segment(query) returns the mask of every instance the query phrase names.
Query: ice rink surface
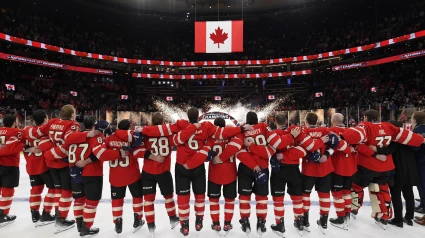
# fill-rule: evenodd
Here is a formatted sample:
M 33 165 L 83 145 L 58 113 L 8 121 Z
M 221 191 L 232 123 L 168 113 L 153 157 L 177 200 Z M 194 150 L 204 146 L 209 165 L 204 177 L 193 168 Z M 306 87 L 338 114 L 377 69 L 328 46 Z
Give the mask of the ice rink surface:
M 310 212 L 311 233 L 304 232 L 304 237 L 353 238 L 371 237 L 372 238 L 384 237 L 388 238 L 393 237 L 401 237 L 406 238 L 423 237 L 425 233 L 425 227 L 418 226 L 415 222 L 413 227 L 404 226 L 404 228 L 399 228 L 388 225 L 386 232 L 377 226 L 372 218 L 370 218 L 371 210 L 367 190 L 365 190 L 365 202 L 356 220 L 351 219 L 348 231 L 344 231 L 329 224 L 325 236 L 317 228 L 316 221 L 319 217 L 318 195 L 314 192 L 311 195 L 312 206 Z M 34 228 L 31 218 L 28 199 L 30 191 L 30 184 L 28 175 L 26 174 L 24 157 L 22 155 L 20 164 L 21 172 L 20 186 L 16 190 L 10 214 L 17 215 L 16 222 L 0 229 L 0 238 L 24 238 L 31 237 L 35 238 L 64 237 L 79 237 L 76 227 L 70 230 L 54 235 L 55 228 L 53 224 L 42 227 Z M 96 237 L 107 238 L 116 238 L 119 236 L 115 233 L 112 217 L 112 212 L 110 200 L 110 186 L 108 181 L 109 165 L 104 163 L 104 183 L 102 199 L 98 207 L 94 226 L 100 228 L 100 234 Z M 168 217 L 164 205 L 164 199 L 159 193 L 159 187 L 157 197 L 155 208 L 156 218 L 156 238 L 183 237 L 179 231 L 180 225 L 171 230 Z M 124 207 L 123 222 L 123 232 L 120 236 L 121 238 L 130 237 L 151 237 L 146 224 L 137 233 L 132 233 L 133 213 L 131 203 L 131 196 L 128 189 Z M 293 215 L 292 206 L 289 197 L 285 197 L 285 216 L 286 230 L 285 237 L 300 237 L 293 226 Z M 200 232 L 199 237 L 216 238 L 221 237 L 210 229 L 211 221 L 209 210 L 208 199 L 207 199 L 203 230 Z M 239 219 L 239 211 L 238 202 L 235 208 L 235 214 L 232 222 L 233 229 L 225 238 L 246 238 L 247 236 L 240 230 Z M 269 196 L 269 201 L 267 221 L 267 232 L 261 237 L 266 238 L 279 238 L 270 230 L 270 225 L 275 223 L 271 196 Z M 194 223 L 195 217 L 193 207 L 193 197 L 192 195 L 191 205 L 190 228 L 190 233 L 188 237 L 196 237 L 196 232 L 194 228 Z M 256 226 L 255 206 L 251 203 L 251 226 L 254 230 Z M 172 160 L 172 172 L 174 175 L 174 170 L 175 152 L 173 152 Z M 331 205 L 330 217 L 335 217 L 335 213 L 333 205 Z M 221 220 L 224 217 L 223 212 L 224 208 L 221 205 Z M 259 237 L 253 230 L 251 238 Z M 72 208 L 69 214 L 69 218 L 73 218 Z M 141 168 L 143 162 L 140 160 Z

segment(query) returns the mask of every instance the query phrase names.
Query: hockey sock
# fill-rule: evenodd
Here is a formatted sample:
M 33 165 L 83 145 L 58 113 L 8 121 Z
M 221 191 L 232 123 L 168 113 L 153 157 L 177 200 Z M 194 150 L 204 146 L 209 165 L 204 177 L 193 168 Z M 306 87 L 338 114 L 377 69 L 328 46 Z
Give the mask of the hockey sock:
M 84 208 L 83 219 L 84 222 L 86 227 L 90 228 L 93 225 L 96 214 L 98 203 L 99 205 L 99 200 L 86 200 L 86 203 Z
M 189 194 L 187 195 L 179 195 L 177 196 L 178 210 L 181 225 L 184 222 L 182 221 L 189 220 L 190 210 L 189 203 L 190 199 L 190 195 Z
M 165 202 L 165 207 L 167 211 L 169 217 L 174 216 L 176 216 L 176 208 L 174 198 L 174 194 L 172 194 L 170 195 L 164 196 Z
M 248 218 L 250 217 L 251 207 L 250 202 L 251 196 L 241 195 L 239 195 L 240 209 L 240 217 L 243 218 Z
M 195 209 L 195 215 L 198 216 L 204 217 L 205 205 L 205 194 L 195 194 L 195 206 L 194 211 Z
M 83 217 L 84 206 L 85 206 L 86 201 L 86 197 L 83 197 L 75 199 L 74 204 L 73 210 L 74 212 L 74 218 L 78 218 Z
M 219 220 L 220 213 L 219 198 L 209 198 L 210 206 L 210 212 L 211 218 L 213 222 L 218 222 Z
M 46 195 L 45 196 L 43 204 L 44 208 L 44 210 L 48 213 L 50 213 L 52 209 L 54 203 L 54 199 L 55 193 L 54 195 L 55 189 L 48 189 L 48 191 Z
M 146 219 L 146 222 L 149 223 L 155 222 L 155 210 L 154 208 L 155 194 L 146 194 L 144 197 L 144 211 Z
M 318 193 L 320 209 L 320 215 L 324 215 L 329 214 L 330 208 L 330 193 L 328 193 L 316 192 Z
M 343 197 L 345 205 L 345 212 L 346 214 L 351 212 L 351 203 L 352 205 L 351 191 L 346 189 L 345 189 L 343 190 L 342 191 Z
M 343 217 L 346 215 L 345 210 L 345 201 L 344 201 L 342 192 L 341 190 L 339 191 L 332 191 L 333 201 L 336 213 L 338 217 Z M 350 205 L 351 207 L 351 204 Z
M 70 190 L 63 190 L 62 188 L 62 193 L 60 198 L 59 201 L 59 213 L 61 218 L 66 218 L 68 215 L 72 202 L 72 191 Z
M 293 205 L 293 208 L 294 216 L 296 219 L 300 216 L 303 216 L 304 213 L 303 208 L 303 203 L 302 196 L 295 196 L 291 195 L 290 197 L 292 201 Z
M 29 203 L 30 201 L 30 209 L 33 210 L 39 211 L 42 198 L 41 195 L 43 191 L 44 187 L 44 185 L 39 185 L 31 187 L 30 194 Z
M 143 215 L 143 197 L 138 198 L 134 197 L 133 198 L 133 209 L 134 213 L 137 213 L 138 215 L 139 220 L 142 219 Z
M 353 182 L 351 191 L 352 203 L 351 209 L 355 211 L 358 211 L 362 205 L 363 201 L 364 195 L 363 187 L 360 186 L 354 183 Z
M 281 221 L 280 219 L 284 217 L 284 196 L 273 196 L 274 212 L 276 223 L 277 224 L 281 223 Z
M 12 200 L 15 191 L 14 188 L 4 188 L 3 186 L 2 191 L 2 196 L 0 199 L 0 210 L 1 210 L 5 211 L 3 213 L 4 215 L 8 215 L 9 213 L 12 202 Z
M 225 202 L 224 209 L 225 209 L 224 211 L 225 221 L 231 221 L 233 217 L 234 211 L 234 205 L 235 199 L 231 199 L 225 198 Z
M 258 218 L 262 218 L 265 220 L 266 220 L 267 214 L 267 206 L 268 200 L 267 196 L 261 196 L 257 195 L 255 196 L 256 202 L 256 215 L 258 220 Z
M 122 218 L 123 210 L 124 198 L 120 198 L 118 199 L 113 199 L 112 202 L 112 207 L 113 221 L 115 224 L 116 219 L 121 218 Z
M 54 189 L 54 204 L 55 210 L 58 210 L 59 208 L 59 203 L 62 191 L 62 189 Z
M 305 213 L 309 212 L 311 203 L 310 200 L 310 193 L 303 193 L 302 195 L 303 207 L 304 213 Z

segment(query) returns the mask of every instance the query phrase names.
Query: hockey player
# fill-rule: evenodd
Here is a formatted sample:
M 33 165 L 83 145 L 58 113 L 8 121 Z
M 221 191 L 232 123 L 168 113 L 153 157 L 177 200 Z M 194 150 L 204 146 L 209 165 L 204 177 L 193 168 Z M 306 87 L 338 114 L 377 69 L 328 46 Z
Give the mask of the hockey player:
M 196 218 L 195 229 L 199 232 L 203 227 L 203 219 L 205 207 L 206 178 L 204 165 L 205 159 L 193 159 L 194 155 L 202 148 L 209 137 L 223 139 L 231 137 L 245 130 L 252 129 L 251 126 L 228 128 L 220 128 L 209 122 L 202 122 L 201 126 L 191 138 L 186 142 L 184 144 L 177 147 L 177 159 L 175 167 L 176 193 L 177 191 L 178 199 L 179 215 L 181 227 L 180 232 L 186 237 L 189 233 L 189 211 L 190 191 L 191 183 L 195 199 L 195 210 Z M 188 111 L 189 122 L 193 124 L 198 122 L 199 112 L 197 108 L 190 108 Z
M 20 141 L 21 134 L 22 134 L 21 130 L 17 129 L 18 123 L 15 115 L 6 115 L 3 119 L 4 127 L 0 127 L 0 144 L 2 148 L 0 151 L 0 187 L 1 191 L 0 206 L 0 227 L 8 225 L 16 220 L 16 216 L 12 215 L 8 215 L 11 207 L 15 189 L 14 188 L 19 186 L 19 169 L 20 153 L 24 146 Z
M 69 175 L 68 156 L 68 149 L 65 145 L 65 140 L 71 133 L 80 131 L 80 125 L 75 121 L 76 113 L 75 108 L 71 105 L 64 105 L 59 114 L 60 118 L 54 118 L 49 120 L 48 123 L 38 128 L 34 136 L 36 138 L 41 138 L 44 136 L 48 136 L 51 141 L 42 139 L 43 143 L 39 142 L 39 147 L 43 152 L 47 165 L 50 169 L 56 191 L 57 194 L 59 189 L 61 190 L 61 194 L 56 222 L 57 231 L 54 233 L 56 234 L 64 231 L 70 229 L 75 226 L 75 220 L 66 220 L 72 203 L 72 194 L 71 179 Z M 74 208 L 74 216 L 78 217 L 80 211 Z M 75 203 L 78 204 L 82 202 L 76 199 Z
M 95 119 L 89 116 L 82 121 L 86 132 L 78 133 L 74 133 L 68 136 L 66 140 L 66 145 L 68 145 L 68 158 L 72 180 L 73 198 L 83 203 L 77 205 L 84 208 L 83 212 L 80 217 L 75 217 L 80 237 L 90 237 L 99 233 L 99 229 L 92 227 L 96 214 L 97 207 L 102 196 L 103 180 L 103 162 L 98 160 L 108 160 L 116 158 L 116 155 L 127 156 L 128 152 L 112 150 L 105 150 L 102 154 L 98 153 L 103 147 L 104 136 L 100 133 L 96 133 L 95 130 L 103 132 L 108 126 L 107 121 L 99 121 L 95 126 Z M 93 153 L 98 154 L 99 158 L 93 155 Z
M 172 147 L 186 142 L 195 132 L 200 125 L 199 123 L 191 125 L 187 122 L 187 127 L 179 133 L 172 136 L 150 137 L 145 137 L 144 142 L 145 148 L 146 150 L 143 156 L 145 158 L 141 176 L 144 199 L 144 211 L 149 231 L 153 237 L 156 228 L 155 221 L 155 211 L 154 204 L 157 184 L 158 185 L 165 200 L 165 207 L 167 211 L 172 229 L 179 223 L 179 219 L 176 215 L 176 210 L 175 206 L 173 180 L 170 172 L 171 162 L 171 155 Z M 152 125 L 164 125 L 164 119 L 162 113 L 157 112 L 152 115 Z M 158 161 L 157 162 L 156 157 L 164 158 Z
M 332 184 L 331 191 L 336 212 L 338 218 L 333 218 L 329 219 L 330 223 L 335 226 L 347 230 L 348 228 L 348 222 L 350 218 L 352 200 L 351 195 L 352 177 L 357 170 L 357 166 L 354 154 L 350 147 L 350 153 L 345 153 L 341 151 L 336 151 L 332 156 L 332 162 L 334 169 L 332 176 Z M 331 119 L 332 127 L 328 129 L 337 135 L 341 135 L 347 128 L 343 125 L 344 117 L 341 113 L 335 113 Z M 344 144 L 342 150 L 345 150 L 348 145 L 344 140 Z
M 243 135 L 239 134 L 231 139 L 217 139 L 209 138 L 207 143 L 201 150 L 202 152 L 194 155 L 193 160 L 198 160 L 198 157 L 202 157 L 206 160 L 210 162 L 209 165 L 207 192 L 210 203 L 210 213 L 212 221 L 211 228 L 218 233 L 221 231 L 220 218 L 220 210 L 219 201 L 222 189 L 225 200 L 224 211 L 224 224 L 223 229 L 226 236 L 233 227 L 231 223 L 234 211 L 234 204 L 237 193 L 237 188 L 236 184 L 237 172 L 234 155 L 243 147 Z M 216 118 L 214 121 L 214 125 L 223 128 L 225 127 L 225 120 L 222 118 Z M 210 153 L 207 156 L 204 152 Z
M 24 156 L 26 160 L 26 169 L 30 179 L 31 187 L 30 205 L 32 220 L 36 227 L 46 225 L 54 222 L 56 218 L 50 214 L 54 203 L 55 189 L 52 177 L 44 159 L 43 153 L 41 151 L 35 152 L 28 152 L 29 148 L 24 150 Z M 40 110 L 33 112 L 33 118 L 36 126 L 29 126 L 24 129 L 21 141 L 23 143 L 28 147 L 37 148 L 40 142 L 40 140 L 35 135 L 39 127 L 47 123 L 48 119 L 47 114 Z M 44 206 L 41 217 L 39 211 L 42 199 L 41 195 L 44 189 L 44 185 L 49 189 L 44 199 Z
M 254 193 L 256 202 L 257 226 L 257 232 L 260 236 L 266 232 L 265 222 L 266 224 L 268 193 L 269 193 L 268 184 L 269 171 L 268 168 L 268 162 L 270 158 L 274 154 L 277 147 L 281 142 L 281 138 L 269 128 L 267 124 L 258 122 L 258 118 L 256 112 L 248 112 L 246 116 L 246 123 L 253 126 L 253 130 L 244 133 L 244 144 L 246 148 L 237 153 L 237 157 L 241 162 L 238 168 L 238 190 L 240 205 L 240 212 L 241 218 L 239 221 L 242 226 L 242 231 L 249 235 L 251 231 L 249 219 L 250 215 L 250 206 L 251 194 Z M 293 139 L 291 135 L 287 135 L 289 139 L 285 147 L 293 143 Z
M 320 207 L 320 218 L 317 222 L 319 228 L 324 235 L 327 228 L 328 216 L 330 209 L 330 193 L 332 182 L 332 172 L 334 169 L 330 157 L 333 153 L 334 149 L 351 151 L 350 150 L 343 141 L 339 141 L 337 136 L 334 134 L 329 134 L 330 132 L 328 128 L 322 127 L 316 127 L 318 119 L 318 116 L 314 113 L 307 113 L 306 118 L 305 127 L 304 131 L 308 133 L 313 139 L 319 139 L 329 137 L 329 142 L 333 146 L 327 151 L 327 145 L 323 144 L 323 146 L 319 147 L 317 152 L 324 156 L 315 158 L 315 153 L 309 153 L 303 160 L 302 166 L 303 184 L 303 197 L 304 219 L 304 227 L 306 231 L 309 231 L 309 225 L 310 195 L 313 188 L 314 187 L 318 194 Z
M 372 216 L 380 227 L 386 229 L 390 215 L 390 208 L 391 200 L 388 189 L 388 182 L 394 174 L 393 170 L 395 167 L 390 154 L 382 158 L 377 156 L 372 150 L 367 156 L 364 152 L 359 154 L 358 163 L 358 171 L 354 174 L 352 188 L 352 214 L 356 215 L 363 202 L 364 193 L 363 189 L 368 186 L 372 205 Z M 362 143 L 380 148 L 385 148 L 393 141 L 403 144 L 413 146 L 419 146 L 423 143 L 425 143 L 425 139 L 421 136 L 405 129 L 396 127 L 386 122 L 379 122 L 379 113 L 375 110 L 369 110 L 364 113 L 364 121 L 359 126 L 347 129 L 341 136 L 349 145 L 357 145 Z

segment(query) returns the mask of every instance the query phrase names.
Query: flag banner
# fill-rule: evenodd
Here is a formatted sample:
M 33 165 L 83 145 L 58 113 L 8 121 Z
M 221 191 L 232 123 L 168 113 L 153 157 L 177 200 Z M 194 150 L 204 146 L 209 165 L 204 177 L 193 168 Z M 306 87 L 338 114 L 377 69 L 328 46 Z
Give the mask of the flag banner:
M 11 84 L 5 84 L 6 89 L 9 91 L 15 91 L 15 85 Z
M 120 99 L 123 100 L 128 100 L 128 95 L 121 95 Z
M 216 101 L 221 101 L 221 96 L 215 96 L 214 99 Z
M 102 74 L 112 75 L 114 73 L 110 70 L 108 70 L 89 68 L 76 66 L 72 66 L 58 63 L 41 60 L 35 59 L 19 56 L 9 54 L 1 53 L 0 51 L 0 59 L 8 60 L 18 62 L 36 65 L 44 67 L 56 68 L 57 69 L 67 70 L 81 72 L 87 73 Z
M 371 87 L 370 90 L 372 93 L 376 93 L 377 92 L 377 88 L 375 87 Z
M 80 57 L 131 64 L 148 65 L 157 65 L 183 67 L 206 66 L 223 66 L 246 65 L 265 65 L 296 62 L 309 61 L 323 59 L 360 52 L 368 51 L 379 48 L 387 47 L 391 45 L 425 37 L 425 30 L 415 32 L 362 46 L 356 46 L 349 48 L 309 55 L 303 55 L 299 56 L 269 59 L 242 60 L 206 61 L 167 61 L 143 59 L 134 59 L 94 53 L 79 51 L 75 49 L 70 49 L 21 38 L 9 35 L 4 33 L 0 33 L 0 40 L 11 42 L 17 44 L 53 51 L 58 53 Z M 217 43 L 216 47 L 221 46 L 223 45 Z M 205 44 L 206 42 L 206 33 L 205 31 Z
M 275 100 L 275 95 L 268 95 L 268 100 Z
M 75 97 L 79 95 L 78 94 L 76 91 L 70 91 L 70 94 Z
M 167 96 L 166 99 L 166 101 L 173 101 L 173 97 L 171 96 Z
M 421 51 L 417 51 L 398 55 L 379 59 L 370 61 L 359 62 L 355 63 L 348 64 L 335 66 L 332 67 L 332 71 L 338 71 L 352 69 L 358 68 L 367 67 L 384 64 L 398 61 L 410 59 L 418 57 L 422 57 L 425 56 L 425 50 L 419 50 Z
M 315 95 L 315 97 L 323 97 L 323 92 L 316 92 Z
M 224 53 L 239 52 L 243 52 L 243 23 L 242 19 L 237 21 L 211 21 L 195 22 L 195 53 Z
M 241 74 L 208 74 L 186 75 L 180 75 L 158 74 L 132 73 L 132 77 L 138 78 L 159 79 L 236 79 L 241 78 L 239 79 L 254 78 L 269 78 L 284 77 L 302 75 L 307 75 L 311 74 L 311 70 L 303 70 L 301 71 L 282 72 L 278 73 L 263 73 Z

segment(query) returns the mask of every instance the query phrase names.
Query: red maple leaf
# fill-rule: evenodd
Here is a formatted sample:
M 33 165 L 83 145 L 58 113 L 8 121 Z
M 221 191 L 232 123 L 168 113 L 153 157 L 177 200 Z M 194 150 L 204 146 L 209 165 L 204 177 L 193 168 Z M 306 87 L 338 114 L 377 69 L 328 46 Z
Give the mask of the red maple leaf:
M 211 33 L 210 35 L 210 39 L 214 41 L 214 44 L 218 44 L 218 48 L 220 48 L 219 44 L 224 44 L 224 41 L 228 39 L 228 33 L 224 33 L 223 31 L 224 30 L 219 27 L 215 30 L 215 33 Z

